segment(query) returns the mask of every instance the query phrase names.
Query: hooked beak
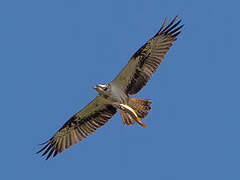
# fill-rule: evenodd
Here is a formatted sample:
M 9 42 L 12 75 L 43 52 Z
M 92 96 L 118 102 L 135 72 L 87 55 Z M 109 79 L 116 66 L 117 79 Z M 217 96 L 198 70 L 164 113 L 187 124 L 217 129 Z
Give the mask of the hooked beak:
M 102 88 L 102 86 L 98 84 L 99 85 L 96 85 L 92 88 L 96 90 L 101 90 Z
M 99 85 L 96 85 L 92 88 L 98 91 L 103 91 L 105 87 L 105 85 L 97 84 Z

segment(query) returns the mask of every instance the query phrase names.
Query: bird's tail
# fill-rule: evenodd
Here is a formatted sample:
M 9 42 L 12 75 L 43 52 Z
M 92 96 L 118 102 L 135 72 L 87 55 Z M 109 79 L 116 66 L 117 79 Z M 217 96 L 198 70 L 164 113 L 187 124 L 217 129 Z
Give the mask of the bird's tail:
M 130 97 L 128 104 L 136 113 L 138 117 L 142 119 L 148 115 L 148 111 L 151 110 L 150 104 L 151 106 L 152 101 L 148 99 L 131 98 Z M 121 115 L 122 117 L 123 123 L 127 125 L 131 125 L 135 124 L 136 120 L 128 113 L 123 111 L 121 111 Z

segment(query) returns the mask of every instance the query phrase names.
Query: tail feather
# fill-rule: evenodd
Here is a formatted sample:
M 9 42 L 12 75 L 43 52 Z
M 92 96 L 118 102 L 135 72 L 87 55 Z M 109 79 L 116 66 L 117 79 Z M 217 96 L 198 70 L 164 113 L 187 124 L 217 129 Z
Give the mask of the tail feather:
M 129 114 L 123 111 L 120 111 L 121 113 L 122 120 L 125 125 L 134 125 L 135 123 L 135 121 L 133 117 Z
M 142 119 L 148 115 L 148 111 L 152 109 L 151 108 L 150 106 L 152 102 L 151 100 L 147 99 L 130 98 L 128 103 L 127 105 L 131 107 L 134 110 L 138 117 Z M 136 122 L 136 120 L 127 112 L 122 111 L 124 110 L 120 110 L 121 114 L 122 120 L 125 125 L 134 125 Z
M 128 103 L 129 106 L 135 110 L 139 118 L 143 118 L 147 116 L 148 115 L 148 111 L 152 110 L 151 109 L 151 106 L 150 106 L 152 102 L 150 99 L 144 99 L 134 98 L 130 98 L 129 102 Z

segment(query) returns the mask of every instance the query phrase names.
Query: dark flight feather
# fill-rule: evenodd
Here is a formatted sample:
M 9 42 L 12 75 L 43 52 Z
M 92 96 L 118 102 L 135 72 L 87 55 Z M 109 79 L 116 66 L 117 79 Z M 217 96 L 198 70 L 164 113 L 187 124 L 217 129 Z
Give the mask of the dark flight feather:
M 160 29 L 153 38 L 152 38 L 139 49 L 132 57 L 128 63 L 115 79 L 112 81 L 116 83 L 120 83 L 123 87 L 121 88 L 124 89 L 126 93 L 132 95 L 138 93 L 147 83 L 150 79 L 152 75 L 156 70 L 159 66 L 162 61 L 172 45 L 176 40 L 181 31 L 179 31 L 184 25 L 179 26 L 182 20 L 176 21 L 178 16 L 177 16 L 165 27 L 167 19 L 165 19 L 163 24 Z
M 66 149 L 87 137 L 90 134 L 94 132 L 103 125 L 116 113 L 116 109 L 112 105 L 106 104 L 103 103 L 102 97 L 98 96 L 91 102 L 91 103 L 78 113 L 73 116 L 59 129 L 53 137 L 46 142 L 40 145 L 44 145 L 45 146 L 36 153 L 40 153 L 43 152 L 42 156 L 43 156 L 47 155 L 46 159 L 49 159 L 53 154 L 53 157 L 60 153 Z

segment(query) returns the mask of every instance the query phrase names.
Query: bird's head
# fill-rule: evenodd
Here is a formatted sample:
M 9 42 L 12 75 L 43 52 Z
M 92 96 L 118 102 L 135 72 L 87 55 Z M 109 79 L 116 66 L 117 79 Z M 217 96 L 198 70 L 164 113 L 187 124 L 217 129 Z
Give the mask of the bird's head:
M 109 94 L 110 86 L 111 85 L 107 84 L 104 85 L 99 84 L 93 87 L 99 94 L 104 95 L 108 95 Z

